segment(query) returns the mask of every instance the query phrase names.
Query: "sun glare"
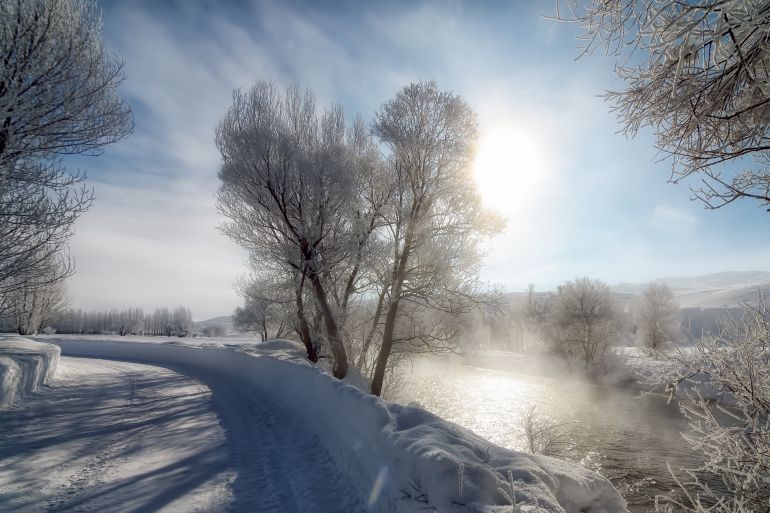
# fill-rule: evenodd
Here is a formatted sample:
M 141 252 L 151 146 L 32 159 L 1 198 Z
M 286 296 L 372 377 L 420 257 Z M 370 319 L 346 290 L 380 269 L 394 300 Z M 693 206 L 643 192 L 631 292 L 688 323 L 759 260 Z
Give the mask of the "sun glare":
M 481 138 L 475 162 L 474 169 L 480 193 L 485 203 L 509 217 L 530 205 L 534 196 L 539 192 L 538 188 L 543 186 L 543 179 L 548 170 L 546 162 L 545 148 L 536 137 L 522 129 L 511 127 L 503 127 L 489 131 Z

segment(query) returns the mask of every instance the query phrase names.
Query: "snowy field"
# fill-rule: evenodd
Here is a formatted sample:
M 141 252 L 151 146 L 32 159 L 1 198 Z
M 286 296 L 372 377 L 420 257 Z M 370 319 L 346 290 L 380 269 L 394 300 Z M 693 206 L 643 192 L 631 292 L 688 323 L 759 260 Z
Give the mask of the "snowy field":
M 235 511 L 327 512 L 390 511 L 493 512 L 516 503 L 517 511 L 610 513 L 626 511 L 623 499 L 605 478 L 579 467 L 552 459 L 501 449 L 468 431 L 417 408 L 390 404 L 334 379 L 300 359 L 301 348 L 290 342 L 275 342 L 249 348 L 251 356 L 235 350 L 180 346 L 176 344 L 144 344 L 60 339 L 66 372 L 58 382 L 12 412 L 8 433 L 0 436 L 1 450 L 15 452 L 13 459 L 0 452 L 3 464 L 0 501 L 15 497 L 15 511 L 44 511 L 43 499 L 61 511 L 113 511 L 101 500 L 117 505 L 115 511 L 216 511 L 217 507 Z M 55 471 L 37 499 L 23 500 L 48 461 L 68 461 L 61 472 Z M 156 457 L 155 466 L 144 467 L 140 449 L 131 442 L 133 428 L 139 429 L 146 440 L 136 442 Z M 166 379 L 181 395 L 159 396 Z M 105 427 L 84 437 L 71 434 L 100 423 Z M 108 364 L 72 359 L 84 355 L 113 361 Z M 140 390 L 136 413 L 125 407 Z M 135 362 L 165 367 L 142 367 L 146 372 L 130 370 Z M 207 434 L 196 437 L 183 434 L 185 429 Z M 118 498 L 125 493 L 135 498 L 131 504 Z M 182 429 L 177 436 L 164 436 L 164 432 Z M 72 376 L 74 364 L 80 365 L 80 376 Z M 89 422 L 88 415 L 99 415 L 96 424 Z M 121 420 L 124 408 L 129 420 Z M 140 495 L 135 487 L 147 487 Z M 167 415 L 176 408 L 180 415 Z M 217 414 L 223 431 L 214 420 Z

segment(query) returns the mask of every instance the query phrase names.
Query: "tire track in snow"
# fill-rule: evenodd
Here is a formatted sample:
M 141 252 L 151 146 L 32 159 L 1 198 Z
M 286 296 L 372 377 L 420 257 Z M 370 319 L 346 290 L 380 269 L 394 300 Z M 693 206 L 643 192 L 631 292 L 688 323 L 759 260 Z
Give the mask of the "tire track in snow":
M 240 472 L 233 485 L 234 499 L 230 509 L 234 513 L 272 513 L 276 512 L 295 513 L 358 513 L 364 511 L 355 492 L 344 478 L 311 430 L 288 408 L 277 405 L 269 393 L 235 382 L 208 383 L 214 391 L 214 399 L 227 431 L 234 467 Z
M 98 342 L 81 340 L 59 340 L 63 355 L 108 359 L 114 361 L 130 361 L 165 367 L 199 381 L 211 390 L 214 408 L 226 433 L 226 443 L 230 466 L 236 477 L 231 485 L 233 501 L 227 511 L 233 513 L 273 512 L 280 513 L 357 513 L 365 511 L 361 499 L 327 452 L 313 431 L 289 405 L 279 404 L 280 394 L 258 386 L 248 379 L 249 356 L 226 351 L 210 352 L 170 345 Z
M 66 482 L 59 486 L 60 490 L 57 494 L 46 502 L 46 511 L 70 511 L 74 513 L 89 511 L 85 505 L 76 506 L 84 492 L 99 485 L 111 468 L 119 464 L 113 460 L 127 448 L 126 436 L 134 437 L 139 433 L 131 433 L 127 435 L 120 433 L 114 433 L 91 440 L 84 452 L 90 455 L 84 465 L 71 477 Z M 128 371 L 125 365 L 121 366 L 104 362 L 102 368 L 111 370 L 116 378 L 127 384 L 127 390 L 121 390 L 127 397 L 121 399 L 123 404 L 115 407 L 123 409 L 135 420 L 132 407 L 136 405 L 137 394 L 136 373 Z M 100 398 L 104 396 L 104 389 L 98 386 L 96 392 Z

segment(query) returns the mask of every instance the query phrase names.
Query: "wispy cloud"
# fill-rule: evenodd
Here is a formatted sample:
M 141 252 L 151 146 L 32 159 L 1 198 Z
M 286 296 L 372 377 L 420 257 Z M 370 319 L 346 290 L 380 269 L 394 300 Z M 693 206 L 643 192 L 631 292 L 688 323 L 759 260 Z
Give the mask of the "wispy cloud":
M 659 205 L 654 208 L 652 215 L 652 222 L 655 227 L 664 230 L 678 232 L 690 231 L 696 226 L 698 221 L 697 217 L 686 210 L 664 205 Z
M 508 232 L 490 244 L 485 278 L 519 290 L 532 280 L 550 287 L 577 274 L 620 276 L 630 268 L 649 270 L 650 277 L 668 274 L 665 259 L 650 259 L 677 234 L 700 235 L 699 243 L 677 249 L 682 259 L 713 242 L 720 231 L 700 221 L 679 192 L 673 193 L 657 169 L 649 135 L 632 142 L 615 135 L 616 121 L 596 94 L 610 87 L 611 66 L 600 58 L 575 61 L 574 29 L 543 20 L 538 3 L 485 4 L 476 2 L 351 3 L 336 5 L 270 0 L 244 2 L 112 2 L 103 4 L 107 42 L 124 58 L 128 79 L 121 88 L 136 112 L 136 132 L 97 159 L 77 159 L 96 187 L 97 203 L 80 221 L 71 247 L 80 271 L 70 284 L 75 306 L 89 308 L 186 304 L 197 319 L 229 313 L 239 302 L 231 284 L 244 270 L 245 253 L 216 230 L 222 220 L 214 208 L 219 158 L 214 142 L 215 126 L 230 104 L 233 88 L 246 88 L 261 78 L 286 86 L 295 81 L 316 91 L 321 105 L 340 100 L 348 113 L 369 116 L 400 87 L 412 80 L 436 79 L 441 87 L 457 91 L 479 112 L 482 132 L 488 127 L 510 125 L 539 140 L 552 170 L 510 222 Z M 643 237 L 648 248 L 621 252 L 618 248 L 637 248 Z M 730 231 L 732 237 L 750 241 L 750 234 Z

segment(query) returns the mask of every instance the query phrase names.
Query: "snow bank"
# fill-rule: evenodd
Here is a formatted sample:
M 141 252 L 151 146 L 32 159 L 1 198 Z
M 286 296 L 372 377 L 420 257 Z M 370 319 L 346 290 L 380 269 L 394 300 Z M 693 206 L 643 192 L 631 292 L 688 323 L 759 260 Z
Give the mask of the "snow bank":
M 331 377 L 297 356 L 302 351 L 290 342 L 277 342 L 264 346 L 264 353 L 251 353 L 251 358 L 237 351 L 177 346 L 61 340 L 64 355 L 98 357 L 161 364 L 206 382 L 207 375 L 225 373 L 233 379 L 243 380 L 269 393 L 283 405 L 300 415 L 372 512 L 398 512 L 439 511 L 443 513 L 521 511 L 560 513 L 626 513 L 625 502 L 608 480 L 581 467 L 550 458 L 511 451 L 493 445 L 469 431 L 416 407 L 391 404 Z
M 59 360 L 60 350 L 58 346 L 51 344 L 37 342 L 23 338 L 1 336 L 0 341 L 0 409 L 7 407 L 26 394 L 36 389 L 53 378 Z

